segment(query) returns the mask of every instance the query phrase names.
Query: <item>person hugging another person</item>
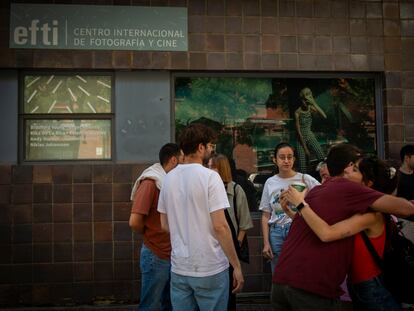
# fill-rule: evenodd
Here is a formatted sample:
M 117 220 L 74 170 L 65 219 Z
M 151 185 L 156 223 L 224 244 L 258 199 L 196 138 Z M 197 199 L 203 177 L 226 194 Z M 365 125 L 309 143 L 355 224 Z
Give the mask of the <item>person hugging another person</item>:
M 228 160 L 226 156 L 221 154 L 215 154 L 209 159 L 208 166 L 209 168 L 216 171 L 220 176 L 225 186 L 230 206 L 226 211 L 228 214 L 228 221 L 230 218 L 229 227 L 233 227 L 234 233 L 233 241 L 237 250 L 245 237 L 246 230 L 247 230 L 253 227 L 253 225 L 245 192 L 244 191 L 241 186 L 232 181 L 231 168 Z M 236 295 L 233 293 L 231 288 L 229 288 L 229 298 L 227 310 L 236 310 Z M 233 280 L 233 270 L 230 266 L 229 273 L 229 283 L 232 284 Z
M 400 310 L 400 306 L 385 287 L 380 268 L 376 264 L 365 244 L 362 235 L 358 232 L 364 232 L 374 247 L 377 253 L 382 257 L 386 242 L 386 224 L 393 221 L 388 214 L 373 211 L 357 214 L 345 220 L 330 225 L 315 213 L 309 205 L 305 204 L 299 212 L 309 226 L 323 242 L 329 242 L 344 239 L 355 234 L 352 262 L 350 272 L 348 276 L 348 288 L 352 298 L 354 310 L 381 311 L 386 311 Z M 352 181 L 369 187 L 385 194 L 390 194 L 395 191 L 398 179 L 395 168 L 389 167 L 382 161 L 376 157 L 368 157 L 357 161 L 354 169 L 347 174 L 346 178 Z M 282 196 L 282 207 L 288 210 L 288 202 L 297 206 L 304 201 L 304 194 L 290 187 Z
M 349 271 L 353 255 L 354 239 L 350 237 L 328 243 L 321 241 L 308 225 L 305 220 L 296 213 L 273 275 L 271 301 L 273 309 L 280 311 L 324 310 L 328 311 L 343 310 L 346 306 L 338 300 L 343 292 L 340 287 Z M 306 202 L 302 201 L 296 208 L 299 212 L 309 204 L 320 217 L 330 224 L 344 220 L 354 215 L 373 210 L 380 212 L 390 213 L 404 217 L 414 214 L 414 205 L 406 200 L 381 193 L 360 184 L 351 181 L 347 178 L 359 169 L 356 164 L 362 157 L 361 152 L 356 146 L 348 144 L 338 144 L 330 148 L 327 157 L 328 170 L 331 176 L 322 185 L 315 187 L 306 194 Z
M 280 204 L 279 199 L 282 192 L 287 189 L 293 183 L 301 183 L 305 184 L 306 188 L 311 189 L 320 183 L 310 175 L 299 173 L 294 170 L 295 159 L 294 148 L 287 143 L 283 142 L 275 146 L 273 161 L 276 165 L 278 170 L 277 174 L 269 178 L 265 183 L 259 208 L 262 212 L 261 222 L 263 235 L 263 256 L 267 259 L 271 261 L 271 268 L 273 273 L 279 256 L 281 251 L 282 245 L 286 238 L 289 231 L 292 220 L 290 216 L 284 212 Z

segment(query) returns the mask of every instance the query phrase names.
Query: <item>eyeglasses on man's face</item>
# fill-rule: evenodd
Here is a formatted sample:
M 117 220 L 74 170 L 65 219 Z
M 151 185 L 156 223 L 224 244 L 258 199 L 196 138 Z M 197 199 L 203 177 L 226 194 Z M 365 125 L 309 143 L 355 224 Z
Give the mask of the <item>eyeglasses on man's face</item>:
M 210 150 L 215 150 L 216 148 L 216 144 L 211 143 L 207 143 L 207 148 L 212 149 Z

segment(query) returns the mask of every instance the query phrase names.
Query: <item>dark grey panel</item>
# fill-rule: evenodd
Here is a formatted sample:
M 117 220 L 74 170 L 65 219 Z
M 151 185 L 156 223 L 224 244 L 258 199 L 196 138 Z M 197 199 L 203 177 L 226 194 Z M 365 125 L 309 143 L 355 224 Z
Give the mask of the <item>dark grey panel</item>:
M 169 73 L 142 72 L 117 72 L 115 79 L 115 112 L 116 162 L 153 162 L 158 160 L 158 153 L 161 146 L 171 140 L 170 78 Z
M 9 70 L 0 70 L 0 130 L 1 135 L 0 154 L 0 163 L 17 163 L 18 159 L 18 76 L 17 71 Z

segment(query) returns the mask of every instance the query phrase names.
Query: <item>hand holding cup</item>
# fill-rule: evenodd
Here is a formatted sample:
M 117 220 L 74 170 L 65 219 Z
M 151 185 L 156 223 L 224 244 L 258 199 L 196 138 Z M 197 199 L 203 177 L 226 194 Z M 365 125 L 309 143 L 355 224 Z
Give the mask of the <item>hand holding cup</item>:
M 296 206 L 300 204 L 300 203 L 304 201 L 304 198 L 307 192 L 304 186 L 300 185 L 301 192 L 300 193 L 297 189 L 297 187 L 294 183 L 293 185 L 289 186 L 288 190 L 284 191 L 282 195 L 282 197 L 288 201 L 293 205 Z
M 306 189 L 306 184 L 305 184 L 301 182 L 293 182 L 291 185 L 291 187 L 295 188 L 297 191 L 302 192 Z

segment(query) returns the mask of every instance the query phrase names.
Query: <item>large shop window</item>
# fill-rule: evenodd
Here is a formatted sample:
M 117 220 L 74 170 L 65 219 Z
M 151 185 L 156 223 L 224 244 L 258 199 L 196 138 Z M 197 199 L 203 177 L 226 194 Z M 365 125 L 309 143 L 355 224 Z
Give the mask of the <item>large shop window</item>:
M 113 104 L 113 76 L 109 73 L 49 73 L 24 73 L 21 78 L 20 85 L 20 119 L 22 139 L 21 148 L 22 161 L 99 160 L 112 160 Z
M 297 149 L 296 170 L 318 176 L 315 171 L 317 164 L 324 159 L 329 148 L 336 143 L 347 142 L 357 145 L 367 153 L 377 153 L 382 134 L 376 127 L 378 120 L 382 120 L 381 110 L 377 107 L 380 100 L 380 78 L 374 74 L 351 75 L 347 74 L 323 75 L 325 74 L 287 75 L 282 77 L 268 76 L 259 77 L 246 75 L 242 77 L 233 75 L 214 76 L 206 74 L 191 76 L 184 73 L 175 75 L 175 124 L 177 137 L 185 125 L 194 122 L 201 122 L 211 127 L 219 133 L 217 151 L 226 155 L 233 160 L 238 173 L 247 177 L 257 189 L 256 197 L 259 202 L 263 185 L 266 179 L 275 173 L 275 166 L 272 161 L 274 147 L 281 142 L 288 142 Z

